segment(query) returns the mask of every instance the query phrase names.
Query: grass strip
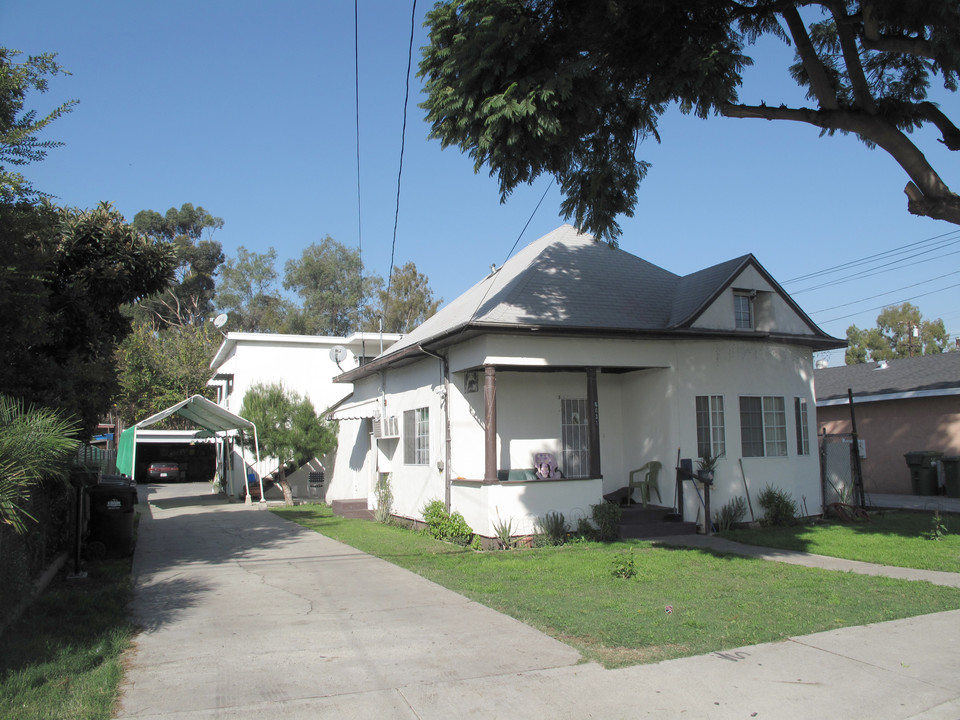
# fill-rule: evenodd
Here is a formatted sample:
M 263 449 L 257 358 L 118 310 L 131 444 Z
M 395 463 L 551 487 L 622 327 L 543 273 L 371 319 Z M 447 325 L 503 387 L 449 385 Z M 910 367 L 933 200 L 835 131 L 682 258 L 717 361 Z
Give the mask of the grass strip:
M 746 544 L 793 550 L 847 559 L 901 567 L 952 572 L 960 572 L 960 515 L 943 513 L 940 517 L 948 532 L 939 540 L 929 540 L 928 536 L 933 526 L 934 516 L 932 512 L 904 511 L 871 512 L 869 521 L 850 524 L 828 521 L 793 526 L 734 530 L 723 533 L 723 537 Z
M 87 579 L 70 580 L 60 576 L 0 639 L 0 716 L 6 720 L 31 720 L 69 718 L 73 720 L 107 720 L 111 718 L 122 675 L 121 655 L 130 644 L 134 630 L 125 607 L 132 597 L 131 558 L 89 563 Z
M 802 567 L 689 549 L 656 547 L 645 541 L 624 541 L 607 544 L 587 542 L 527 550 L 479 552 L 435 541 L 420 533 L 366 521 L 334 517 L 325 506 L 304 506 L 274 510 L 281 516 L 409 570 L 526 623 L 577 648 L 587 660 L 595 660 L 609 668 L 718 651 L 827 630 L 960 608 L 960 589 Z M 614 577 L 613 569 L 632 555 L 637 574 L 629 579 Z

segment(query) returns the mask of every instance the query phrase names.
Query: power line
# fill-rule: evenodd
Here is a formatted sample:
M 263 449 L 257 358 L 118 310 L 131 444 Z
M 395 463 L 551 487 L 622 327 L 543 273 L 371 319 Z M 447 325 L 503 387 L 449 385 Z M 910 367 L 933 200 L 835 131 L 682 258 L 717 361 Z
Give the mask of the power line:
M 832 280 L 813 286 L 790 292 L 792 296 L 828 287 L 832 287 L 850 281 L 872 277 L 905 268 L 959 254 L 960 250 L 906 264 L 906 261 L 960 242 L 960 238 L 957 240 L 934 247 L 913 255 L 907 258 L 903 258 L 850 275 Z
M 945 238 L 957 235 L 960 230 L 953 230 L 946 233 L 911 243 L 879 253 L 854 260 L 783 281 L 781 285 L 787 285 L 804 280 L 831 274 L 845 269 L 907 251 L 912 248 Z
M 355 102 L 356 136 L 357 188 L 358 246 L 358 253 L 359 265 L 358 269 L 359 281 L 359 289 L 357 305 L 357 330 L 361 329 L 361 317 L 364 295 L 362 251 L 362 216 L 361 193 L 361 165 L 360 142 L 359 55 L 359 35 L 358 4 L 359 0 L 354 1 L 355 77 Z M 365 356 L 365 343 L 361 335 L 361 355 Z
M 891 305 L 896 305 L 951 289 L 960 287 L 960 283 L 947 287 L 913 296 L 896 302 L 886 304 L 873 308 L 866 309 L 850 314 L 822 321 L 818 321 L 818 324 L 824 324 L 853 317 L 860 314 L 876 310 L 880 310 Z
M 544 191 L 542 195 L 519 234 L 501 266 L 507 262 L 512 255 L 518 244 L 552 186 L 554 181 L 552 179 L 550 183 Z M 491 282 L 478 302 L 468 321 L 460 331 L 465 332 L 470 323 L 475 319 L 476 315 L 493 286 L 494 282 Z
M 390 293 L 392 285 L 392 275 L 394 268 L 395 252 L 400 204 L 401 186 L 407 117 L 407 111 L 409 98 L 410 78 L 412 63 L 412 54 L 416 22 L 416 0 L 413 0 L 411 19 L 405 94 L 403 109 L 403 116 L 399 164 L 397 180 L 397 188 L 395 212 L 391 250 L 390 267 L 388 278 L 387 291 L 384 307 L 384 315 L 386 319 L 390 299 Z
M 809 314 L 813 315 L 846 307 L 894 293 L 922 285 L 926 285 L 930 282 L 957 274 L 960 274 L 960 270 L 953 272 L 906 286 L 888 290 L 883 293 L 863 298 L 850 302 L 810 312 Z

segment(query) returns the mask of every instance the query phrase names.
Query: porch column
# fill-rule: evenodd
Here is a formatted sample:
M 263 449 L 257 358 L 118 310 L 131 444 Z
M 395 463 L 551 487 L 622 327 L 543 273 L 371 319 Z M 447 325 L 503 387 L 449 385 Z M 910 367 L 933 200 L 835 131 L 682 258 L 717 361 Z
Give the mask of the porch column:
M 496 441 L 497 436 L 496 423 L 496 370 L 494 366 L 485 366 L 484 388 L 485 410 L 485 464 L 484 481 L 497 481 L 497 464 Z
M 598 368 L 594 367 L 586 368 L 587 376 L 587 400 L 589 444 L 589 478 L 602 478 L 601 468 L 600 445 L 599 411 L 597 381 Z

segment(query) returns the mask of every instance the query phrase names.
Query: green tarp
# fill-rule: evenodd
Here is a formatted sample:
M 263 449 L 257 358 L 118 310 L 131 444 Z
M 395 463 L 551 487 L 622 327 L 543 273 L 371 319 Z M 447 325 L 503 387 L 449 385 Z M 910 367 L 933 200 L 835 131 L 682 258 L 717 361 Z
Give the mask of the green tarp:
M 116 463 L 118 472 L 127 476 L 133 478 L 133 463 L 136 433 L 136 428 L 133 427 L 125 429 L 121 434 L 118 447 Z

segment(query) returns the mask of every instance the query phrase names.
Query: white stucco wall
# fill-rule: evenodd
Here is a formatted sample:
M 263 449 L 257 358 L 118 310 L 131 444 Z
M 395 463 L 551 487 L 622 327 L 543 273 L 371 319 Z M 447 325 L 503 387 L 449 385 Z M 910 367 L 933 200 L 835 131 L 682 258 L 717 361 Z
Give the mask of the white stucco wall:
M 231 412 L 240 415 L 245 394 L 256 383 L 282 383 L 285 388 L 309 398 L 318 415 L 352 394 L 352 385 L 334 383 L 333 378 L 358 366 L 361 354 L 370 357 L 379 354 L 382 347 L 388 347 L 401 336 L 394 334 L 384 334 L 382 345 L 380 336 L 370 333 L 358 333 L 346 338 L 333 336 L 306 336 L 260 333 L 228 333 L 212 364 L 213 371 L 219 375 L 231 375 L 230 392 L 226 394 L 227 382 L 214 380 L 209 384 L 218 385 L 224 392 L 218 403 Z M 253 451 L 244 449 L 246 462 L 262 475 L 272 473 L 278 465 L 276 459 L 262 455 L 258 466 Z M 346 351 L 346 357 L 338 363 L 329 355 L 334 346 L 342 346 Z M 322 459 L 327 473 L 332 478 L 333 456 Z
M 676 456 L 697 457 L 695 398 L 699 395 L 723 395 L 725 411 L 726 455 L 720 460 L 712 501 L 713 511 L 734 497 L 745 495 L 740 467 L 740 395 L 784 397 L 788 456 L 742 459 L 756 513 L 756 496 L 767 483 L 788 490 L 811 514 L 820 512 L 819 467 L 816 449 L 812 354 L 808 348 L 737 340 L 598 340 L 565 342 L 557 338 L 489 337 L 469 342 L 451 353 L 451 367 L 449 404 L 452 439 L 450 465 L 452 509 L 461 511 L 477 532 L 490 535 L 497 516 L 513 519 L 525 529 L 538 516 L 557 509 L 574 522 L 577 511 L 589 515 L 589 505 L 626 484 L 629 472 L 654 459 L 663 463 L 659 484 L 662 505 L 673 505 Z M 572 366 L 577 362 L 623 368 L 643 368 L 620 373 L 601 373 L 598 379 L 602 478 L 590 483 L 510 483 L 487 485 L 456 480 L 482 481 L 484 473 L 484 417 L 483 370 L 477 370 L 478 391 L 464 393 L 464 372 L 494 361 L 511 364 Z M 403 411 L 427 406 L 430 411 L 430 462 L 422 467 L 402 463 L 403 440 L 378 441 L 380 470 L 391 472 L 395 513 L 419 519 L 424 503 L 444 496 L 444 475 L 437 464 L 444 459 L 444 407 L 437 389 L 443 386 L 439 360 L 429 358 L 361 382 L 382 385 L 386 399 L 385 414 L 402 419 Z M 560 460 L 560 398 L 586 397 L 586 372 L 522 372 L 501 368 L 496 374 L 497 399 L 498 469 L 531 468 L 535 453 L 552 452 Z M 807 400 L 810 455 L 797 456 L 794 397 Z M 699 502 L 689 481 L 685 487 L 684 513 L 688 520 L 697 517 Z M 341 454 L 347 439 L 341 435 Z

